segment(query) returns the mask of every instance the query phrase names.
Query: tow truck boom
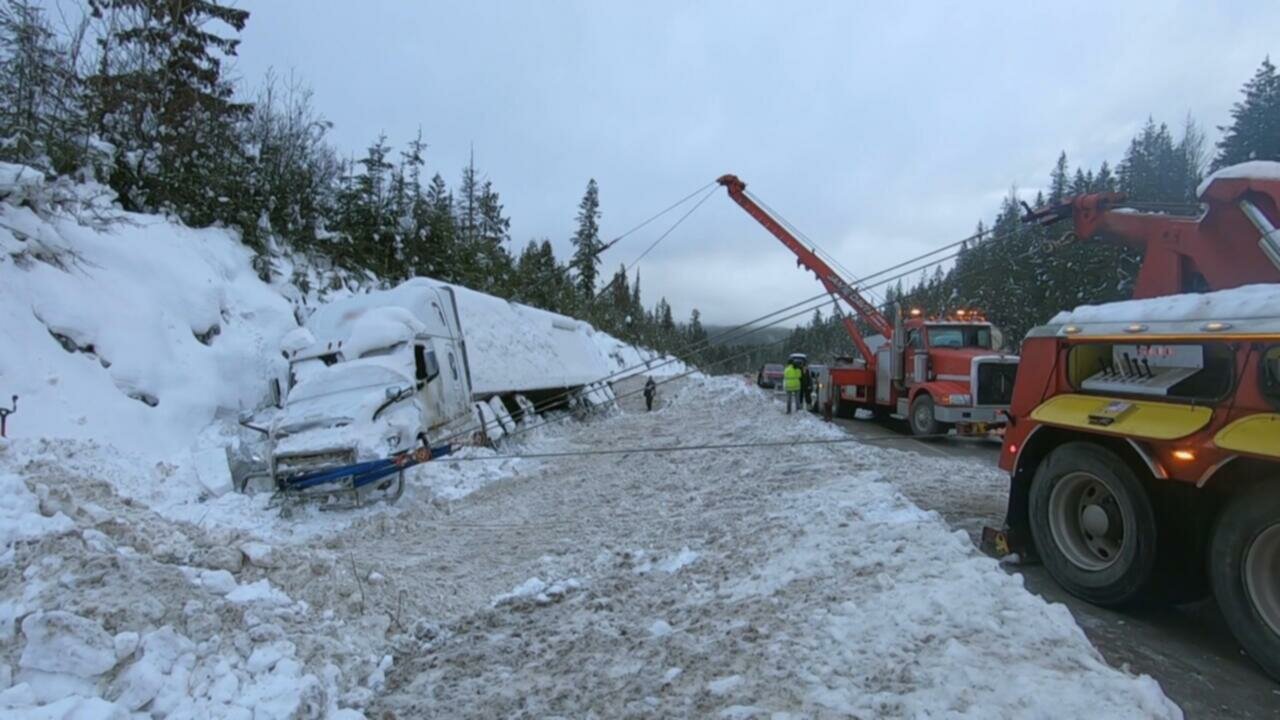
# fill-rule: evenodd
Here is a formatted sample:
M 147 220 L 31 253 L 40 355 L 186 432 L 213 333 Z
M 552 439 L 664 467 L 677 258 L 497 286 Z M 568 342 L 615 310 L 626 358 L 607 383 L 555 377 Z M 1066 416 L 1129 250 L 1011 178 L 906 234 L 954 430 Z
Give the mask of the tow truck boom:
M 1136 299 L 1185 293 L 1228 289 L 1248 284 L 1280 282 L 1280 232 L 1269 218 L 1280 218 L 1280 179 L 1224 176 L 1212 177 L 1199 196 L 1206 210 L 1194 217 L 1135 211 L 1127 206 L 1124 193 L 1106 192 L 1072 197 L 1054 205 L 1026 212 L 1023 221 L 1044 225 L 1070 219 L 1074 228 L 1063 237 L 1067 241 L 1098 239 L 1126 244 L 1143 251 L 1143 260 L 1132 295 Z
M 846 281 L 813 251 L 802 243 L 746 193 L 746 184 L 735 175 L 727 174 L 720 177 L 717 182 L 726 188 L 731 198 L 797 256 L 797 264 L 811 271 L 828 292 L 842 299 L 852 307 L 862 319 L 887 340 L 893 339 L 893 326 L 878 309 L 864 298 Z M 869 364 L 875 357 L 853 319 L 843 314 L 841 318 L 854 344 Z

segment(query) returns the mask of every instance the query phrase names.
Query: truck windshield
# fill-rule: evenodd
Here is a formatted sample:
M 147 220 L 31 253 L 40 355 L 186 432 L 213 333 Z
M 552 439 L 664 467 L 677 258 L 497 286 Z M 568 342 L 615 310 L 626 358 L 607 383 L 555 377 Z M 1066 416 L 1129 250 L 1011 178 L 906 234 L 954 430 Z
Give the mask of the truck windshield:
M 927 328 L 929 346 L 935 348 L 969 348 L 992 349 L 992 338 L 991 327 L 986 325 L 974 326 L 949 326 L 932 326 Z

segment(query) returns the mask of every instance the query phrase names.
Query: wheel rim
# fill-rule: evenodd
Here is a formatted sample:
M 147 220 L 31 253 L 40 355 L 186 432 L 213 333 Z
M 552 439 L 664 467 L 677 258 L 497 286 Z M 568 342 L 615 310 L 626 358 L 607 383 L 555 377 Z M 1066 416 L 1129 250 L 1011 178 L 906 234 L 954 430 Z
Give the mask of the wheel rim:
M 1243 574 L 1247 594 L 1254 608 L 1274 633 L 1280 636 L 1280 522 L 1267 528 L 1255 538 L 1246 553 Z
M 1049 525 L 1054 542 L 1070 562 L 1083 570 L 1097 572 L 1109 568 L 1119 560 L 1127 537 L 1125 529 L 1128 522 L 1127 513 L 1118 501 L 1115 489 L 1105 480 L 1091 473 L 1077 470 L 1064 476 L 1055 484 L 1049 499 Z
M 927 428 L 932 418 L 931 408 L 925 403 L 918 403 L 913 415 L 917 429 L 922 430 Z

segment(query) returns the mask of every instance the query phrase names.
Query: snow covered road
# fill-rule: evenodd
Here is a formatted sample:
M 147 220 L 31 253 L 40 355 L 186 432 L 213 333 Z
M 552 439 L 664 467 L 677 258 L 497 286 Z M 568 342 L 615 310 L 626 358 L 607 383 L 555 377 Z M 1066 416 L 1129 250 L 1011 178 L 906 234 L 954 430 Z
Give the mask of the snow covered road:
M 414 717 L 569 716 L 1180 718 L 1154 681 L 1107 667 L 1063 606 L 1045 604 L 972 547 L 966 535 L 907 501 L 898 487 L 989 487 L 1000 478 L 978 465 L 854 444 L 798 448 L 432 463 L 413 482 L 398 506 L 336 515 L 304 512 L 287 521 L 252 516 L 270 512 L 258 501 L 228 497 L 164 515 L 122 498 L 99 475 L 122 472 L 94 462 L 100 448 L 23 442 L 0 454 L 0 471 L 27 484 L 8 513 L 23 523 L 7 542 L 0 568 L 0 710 L 14 716 L 62 717 L 48 703 L 102 717 L 133 710 L 168 717 Z M 844 436 L 809 415 L 785 416 L 759 392 L 735 379 L 691 379 L 665 386 L 651 415 L 633 402 L 611 417 L 544 427 L 505 453 Z M 84 457 L 69 468 L 55 458 Z

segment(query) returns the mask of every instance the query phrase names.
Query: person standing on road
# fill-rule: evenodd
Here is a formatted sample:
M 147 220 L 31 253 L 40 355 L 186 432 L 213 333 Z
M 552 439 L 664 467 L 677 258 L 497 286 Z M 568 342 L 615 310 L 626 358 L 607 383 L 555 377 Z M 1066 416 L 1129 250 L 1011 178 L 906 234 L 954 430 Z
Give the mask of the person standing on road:
M 648 377 L 643 390 L 647 411 L 652 411 L 654 399 L 656 394 L 656 384 L 652 377 Z
M 784 370 L 783 377 L 783 384 L 786 395 L 786 413 L 791 415 L 793 403 L 799 411 L 802 372 L 795 360 L 790 360 Z

